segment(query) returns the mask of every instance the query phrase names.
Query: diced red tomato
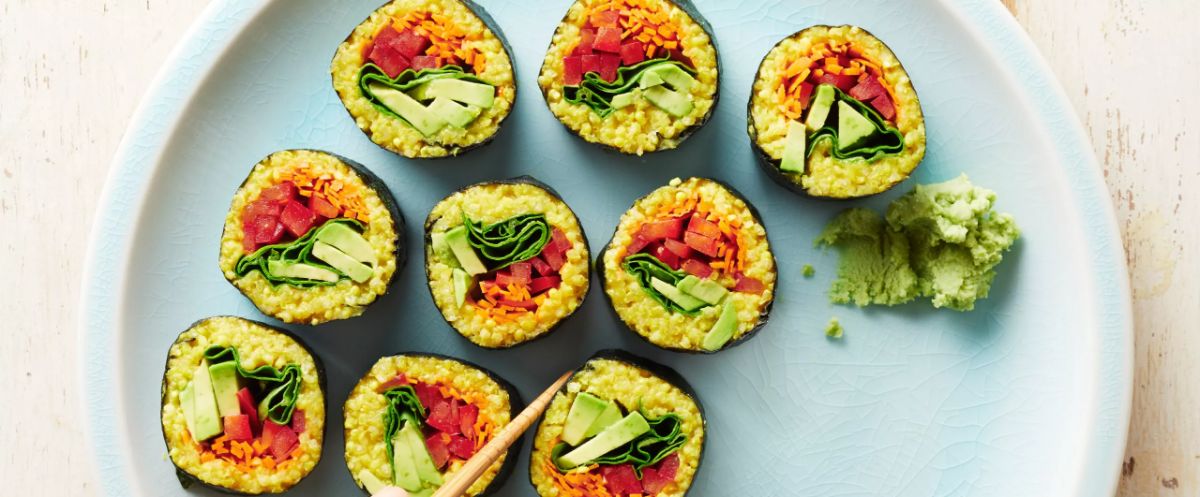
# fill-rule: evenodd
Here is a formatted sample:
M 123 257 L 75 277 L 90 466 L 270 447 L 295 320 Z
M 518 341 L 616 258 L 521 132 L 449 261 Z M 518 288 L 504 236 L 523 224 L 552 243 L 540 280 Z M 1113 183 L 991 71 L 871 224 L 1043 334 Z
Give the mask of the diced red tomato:
M 877 110 L 883 118 L 890 121 L 895 118 L 895 108 L 893 103 L 888 95 L 885 93 L 879 95 L 870 102 L 871 106 Z
M 261 425 L 258 417 L 256 403 L 249 388 L 242 388 L 237 394 L 239 404 L 240 412 L 247 415 L 254 434 L 261 433 Z
M 859 80 L 858 84 L 847 93 L 852 97 L 863 102 L 869 102 L 881 94 L 886 94 L 886 91 L 880 83 L 877 78 L 868 74 L 864 74 Z
M 375 45 L 382 45 L 386 47 L 390 47 L 392 41 L 400 35 L 399 31 L 395 30 L 391 24 L 386 24 L 376 35 L 376 36 L 372 42 Z
M 718 225 L 697 214 L 693 214 L 688 224 L 687 231 L 697 233 L 708 238 L 717 239 L 721 237 L 722 233 Z
M 683 232 L 683 227 L 684 217 L 672 218 L 643 224 L 638 233 L 642 237 L 649 241 L 653 241 L 665 239 L 679 239 Z
M 313 212 L 298 201 L 292 200 L 284 208 L 280 216 L 280 221 L 287 229 L 289 233 L 296 237 L 301 237 L 311 229 L 315 223 L 316 218 Z
M 679 462 L 679 458 L 677 454 L 672 454 L 655 465 L 642 470 L 643 476 L 641 481 L 645 495 L 653 495 L 658 493 L 669 484 L 673 482 L 675 478 Z
M 685 259 L 691 257 L 691 249 L 686 244 L 674 239 L 665 239 L 663 242 L 665 248 L 680 259 Z
M 541 276 L 551 276 L 557 274 L 541 257 L 535 257 L 529 261 L 532 265 L 534 270 Z
M 410 67 L 409 59 L 404 56 L 391 47 L 377 42 L 368 57 L 369 60 L 378 66 L 387 75 L 393 78 L 397 76 L 406 69 Z
M 684 55 L 680 49 L 673 49 L 668 51 L 668 56 L 670 60 L 674 60 L 680 62 L 689 67 L 695 67 L 690 59 L 685 55 Z
M 617 55 L 605 54 L 601 56 L 599 76 L 604 80 L 611 82 L 616 80 L 617 76 L 617 71 L 620 66 L 621 58 Z
M 639 63 L 645 60 L 645 53 L 644 44 L 638 41 L 632 41 L 621 45 L 620 51 L 621 57 L 623 65 L 630 66 Z
M 299 434 L 304 432 L 306 427 L 306 418 L 303 410 L 295 409 L 293 412 L 291 422 L 291 428 L 295 433 Z
M 289 427 L 278 424 L 268 419 L 264 421 L 263 438 L 264 442 L 269 439 L 270 450 L 274 458 L 278 461 L 282 461 L 288 458 L 292 450 L 298 443 L 298 437 Z
M 656 465 L 656 468 L 661 476 L 668 479 L 668 481 L 674 481 L 680 464 L 680 458 L 678 453 L 673 453 L 665 458 Z
M 254 220 L 253 230 L 255 235 L 254 238 L 255 243 L 259 246 L 267 245 L 277 243 L 282 240 L 284 232 L 284 226 L 278 219 L 266 216 L 260 216 Z
M 850 63 L 850 59 L 848 55 L 844 53 L 836 55 L 836 59 L 839 66 L 844 68 L 849 67 Z
M 242 210 L 242 220 L 252 219 L 258 216 L 263 216 L 278 217 L 282 211 L 283 203 L 279 203 L 263 199 L 261 196 L 259 199 L 246 205 Z
M 295 199 L 298 194 L 298 190 L 294 183 L 290 181 L 284 181 L 263 190 L 256 201 L 264 201 L 278 204 L 282 206 Z
M 461 435 L 452 435 L 448 447 L 450 453 L 459 458 L 464 459 L 469 459 L 475 452 L 475 443 Z
M 419 55 L 411 59 L 411 66 L 413 70 L 418 71 L 425 69 L 435 69 L 441 66 L 439 59 L 437 57 L 424 55 Z
M 553 288 L 556 288 L 560 285 L 561 281 L 560 277 L 556 276 L 546 276 L 542 277 L 534 278 L 531 282 L 529 289 L 531 295 L 536 295 Z
M 451 404 L 452 401 L 441 399 L 430 408 L 426 423 L 437 430 L 450 434 L 455 434 L 460 432 L 460 424 L 454 413 Z
M 621 53 L 621 29 L 618 27 L 599 27 L 593 46 L 594 50 L 611 53 Z
M 541 257 L 543 257 L 547 263 L 556 274 L 561 269 L 565 263 L 565 259 L 564 254 L 556 251 L 543 250 Z
M 662 262 L 673 269 L 679 269 L 680 265 L 680 258 L 661 244 L 656 244 L 651 253 Z
M 621 496 L 635 494 L 640 494 L 644 491 L 642 485 L 633 469 L 632 464 L 624 464 L 612 466 L 604 465 L 600 466 L 601 473 L 610 492 Z
M 580 42 L 572 52 L 572 55 L 589 55 L 593 53 L 593 46 L 596 35 L 595 29 L 582 29 L 580 33 Z
M 494 273 L 494 283 L 500 287 L 505 288 L 514 282 L 510 272 L 506 269 L 504 270 L 500 270 Z
M 248 415 L 242 414 L 230 415 L 223 418 L 224 435 L 231 440 L 246 441 L 254 439 L 253 433 Z
M 713 270 L 710 265 L 695 259 L 686 259 L 681 264 L 681 269 L 688 273 L 696 276 L 700 278 L 707 278 L 712 274 Z
M 801 108 L 802 110 L 806 109 L 810 105 L 810 101 L 812 93 L 814 89 L 814 85 L 807 81 L 800 84 L 800 92 L 799 96 L 801 103 Z
M 826 72 L 821 76 L 815 79 L 815 84 L 829 84 L 834 86 L 843 91 L 848 91 L 856 84 L 856 80 L 854 76 L 838 75 Z
M 715 239 L 707 237 L 695 232 L 690 231 L 684 234 L 684 242 L 690 247 L 709 257 L 716 257 L 718 244 Z
M 591 15 L 589 19 L 590 22 L 593 26 L 602 28 L 606 27 L 613 28 L 618 28 L 619 14 L 618 12 L 611 10 L 606 10 L 604 11 L 596 12 Z
M 430 40 L 410 29 L 406 29 L 401 32 L 393 39 L 389 40 L 389 46 L 401 55 L 408 59 L 412 60 L 423 54 L 430 44 Z
M 510 265 L 508 269 L 511 273 L 513 282 L 528 286 L 530 284 L 532 273 L 532 264 L 528 262 L 521 262 Z
M 600 74 L 601 55 L 595 54 L 586 54 L 581 56 L 582 66 L 583 74 L 592 73 Z
M 573 55 L 563 58 L 564 71 L 563 74 L 563 83 L 567 86 L 576 86 L 581 83 L 583 74 L 582 63 L 582 57 L 578 55 Z
M 450 455 L 447 444 L 449 436 L 441 432 L 435 432 L 426 438 L 426 446 L 436 467 L 440 470 L 449 461 Z
M 634 236 L 626 252 L 629 255 L 635 254 L 641 252 L 645 247 L 651 243 L 651 240 L 647 238 L 640 232 Z
M 476 434 L 474 426 L 478 418 L 479 409 L 475 405 L 469 404 L 464 404 L 459 410 L 461 432 L 469 439 L 475 441 Z
M 404 373 L 400 373 L 380 385 L 376 389 L 377 392 L 382 393 L 393 388 L 411 384 L 411 382 Z
M 315 194 L 309 197 L 308 208 L 314 212 L 319 217 L 325 219 L 330 219 L 337 218 L 340 214 L 340 210 L 321 196 Z
M 430 384 L 418 382 L 414 384 L 414 389 L 421 404 L 429 411 L 434 405 L 443 401 L 442 395 L 436 386 Z
M 738 274 L 733 290 L 738 292 L 760 294 L 765 290 L 765 285 L 757 279 Z
M 537 308 L 537 304 L 532 300 L 520 300 L 520 301 L 505 299 L 497 299 L 497 304 L 521 309 L 533 310 Z

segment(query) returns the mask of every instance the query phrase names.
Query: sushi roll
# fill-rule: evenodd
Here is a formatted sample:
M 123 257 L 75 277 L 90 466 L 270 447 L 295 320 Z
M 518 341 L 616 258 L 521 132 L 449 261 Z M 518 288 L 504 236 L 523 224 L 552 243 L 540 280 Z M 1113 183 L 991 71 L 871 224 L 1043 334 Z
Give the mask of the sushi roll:
M 908 75 L 894 53 L 880 40 L 857 26 L 814 26 L 793 34 L 776 44 L 761 62 L 748 102 L 748 132 L 764 171 L 779 184 L 795 192 L 823 198 L 852 198 L 882 193 L 907 178 L 923 159 L 926 147 L 926 134 L 921 106 Z
M 331 153 L 309 150 L 289 150 L 273 153 L 254 166 L 235 194 L 226 218 L 220 249 L 219 265 L 227 280 L 265 314 L 288 323 L 316 324 L 360 315 L 367 306 L 386 293 L 395 273 L 404 266 L 403 219 L 387 186 L 362 166 Z
M 338 48 L 331 64 L 333 86 L 345 107 L 360 129 L 377 145 L 408 158 L 433 158 L 457 155 L 490 142 L 512 109 L 516 94 L 513 59 L 502 33 L 482 7 L 468 0 L 392 0 L 376 10 L 354 30 Z
M 539 495 L 545 497 L 570 496 L 609 496 L 678 497 L 686 495 L 698 471 L 706 439 L 706 424 L 701 404 L 691 387 L 674 370 L 621 351 L 602 351 L 587 361 L 552 399 L 537 428 L 530 460 L 530 480 Z
M 636 201 L 621 218 L 612 239 L 600 255 L 597 270 L 601 284 L 615 312 L 630 330 L 656 346 L 671 350 L 708 353 L 718 351 L 748 339 L 765 324 L 774 299 L 776 280 L 776 266 L 765 229 L 754 208 L 731 188 L 715 180 L 704 178 L 676 179 Z
M 474 453 L 499 433 L 520 411 L 522 402 L 514 387 L 490 372 L 476 365 L 446 357 L 420 354 L 402 354 L 380 358 L 353 388 L 344 406 L 346 464 L 357 485 L 371 495 L 387 484 L 401 487 L 414 496 L 428 496 L 452 477 Z M 481 475 L 463 496 L 480 496 L 490 494 L 511 474 L 521 444 L 519 440 Z
M 615 149 L 626 154 L 638 154 L 675 148 L 709 119 L 718 99 L 719 64 L 712 29 L 688 0 L 577 0 L 570 7 L 554 34 L 539 74 L 538 83 L 551 112 L 573 133 L 587 141 Z
M 325 429 L 325 378 L 320 360 L 296 337 L 286 331 L 237 317 L 222 316 L 203 319 L 181 333 L 169 349 L 161 392 L 161 422 L 168 453 L 184 489 L 198 483 L 224 492 L 248 495 L 285 492 L 306 477 L 320 461 Z
M 463 188 L 435 205 L 425 223 L 426 274 L 433 300 L 446 321 L 463 336 L 475 344 L 488 348 L 507 348 L 546 335 L 580 307 L 589 289 L 589 249 L 580 222 L 566 203 L 549 187 L 529 177 L 522 177 L 509 180 L 480 183 Z

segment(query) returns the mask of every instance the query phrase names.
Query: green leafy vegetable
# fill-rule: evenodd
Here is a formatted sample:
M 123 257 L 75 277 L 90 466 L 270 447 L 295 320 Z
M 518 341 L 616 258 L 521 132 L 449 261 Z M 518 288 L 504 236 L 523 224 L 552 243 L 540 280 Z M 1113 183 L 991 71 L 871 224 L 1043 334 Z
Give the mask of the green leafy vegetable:
M 679 449 L 686 443 L 687 437 L 682 431 L 680 417 L 672 412 L 657 418 L 650 418 L 643 409 L 642 413 L 652 429 L 630 442 L 591 461 L 587 464 L 614 465 L 631 463 L 638 478 L 642 477 L 641 470 L 657 463 Z M 561 472 L 565 472 L 571 469 L 562 467 L 559 462 L 559 458 L 570 446 L 564 442 L 560 442 L 551 450 L 551 460 Z
M 826 140 L 832 140 L 831 152 L 834 157 L 841 160 L 860 158 L 870 162 L 878 159 L 884 156 L 898 154 L 904 150 L 904 137 L 898 129 L 889 125 L 873 107 L 850 96 L 838 89 L 834 88 L 837 93 L 837 100 L 844 101 L 861 113 L 876 126 L 875 138 L 868 140 L 862 144 L 849 150 L 839 150 L 837 143 L 838 136 L 835 124 L 837 120 L 833 111 L 826 120 L 826 125 L 809 135 L 806 157 L 811 156 L 817 143 Z
M 646 253 L 636 253 L 625 258 L 622 265 L 626 272 L 635 277 L 642 289 L 654 299 L 670 311 L 682 313 L 686 315 L 693 316 L 699 314 L 699 309 L 689 311 L 679 306 L 654 288 L 651 283 L 651 278 L 656 278 L 674 286 L 688 274 L 684 271 L 674 270 L 653 255 Z
M 693 76 L 697 73 L 683 63 L 665 58 L 648 60 L 631 66 L 618 67 L 616 80 L 612 82 L 605 81 L 593 72 L 586 73 L 578 86 L 563 86 L 563 96 L 566 101 L 575 104 L 583 104 L 589 107 L 601 117 L 606 117 L 615 110 L 612 104 L 613 97 L 620 94 L 628 93 L 638 87 L 639 80 L 646 71 L 664 64 L 677 66 Z
M 394 78 L 390 78 L 376 64 L 368 63 L 360 69 L 358 80 L 362 95 L 379 111 L 392 117 L 402 120 L 411 125 L 408 121 L 382 103 L 369 88 L 369 83 L 374 82 L 385 85 L 400 91 L 406 92 L 422 84 L 433 80 L 450 78 L 495 86 L 467 72 L 459 66 L 449 65 L 433 69 L 424 69 L 417 71 L 406 69 Z
M 300 368 L 298 364 L 288 364 L 281 371 L 267 364 L 251 370 L 243 368 L 236 348 L 216 345 L 206 348 L 204 355 L 211 365 L 231 361 L 235 363 L 237 371 L 240 377 L 262 382 L 266 394 L 261 402 L 266 408 L 267 418 L 283 426 L 290 424 L 301 385 Z
M 485 263 L 489 271 L 502 269 L 514 263 L 524 261 L 538 256 L 551 237 L 551 228 L 544 214 L 528 214 L 520 215 L 489 225 L 474 222 L 464 214 L 464 223 L 468 232 L 468 241 Z
M 254 271 L 259 271 L 272 285 L 285 284 L 305 288 L 315 286 L 329 286 L 338 283 L 325 281 L 275 275 L 270 271 L 269 262 L 274 261 L 289 263 L 302 263 L 331 271 L 339 275 L 339 280 L 349 278 L 345 274 L 310 254 L 318 234 L 334 224 L 344 224 L 357 229 L 360 233 L 365 227 L 360 221 L 344 218 L 328 220 L 322 226 L 310 230 L 301 237 L 290 242 L 264 246 L 253 253 L 242 257 L 235 266 L 235 272 L 238 277 L 243 277 Z
M 384 440 L 389 464 L 392 470 L 392 476 L 390 481 L 395 481 L 394 452 L 392 441 L 395 435 L 403 428 L 406 423 L 415 423 L 419 429 L 422 424 L 421 419 L 425 418 L 425 409 L 420 402 L 413 387 L 410 384 L 392 388 L 383 393 L 388 403 L 387 408 L 384 414 L 385 436 Z

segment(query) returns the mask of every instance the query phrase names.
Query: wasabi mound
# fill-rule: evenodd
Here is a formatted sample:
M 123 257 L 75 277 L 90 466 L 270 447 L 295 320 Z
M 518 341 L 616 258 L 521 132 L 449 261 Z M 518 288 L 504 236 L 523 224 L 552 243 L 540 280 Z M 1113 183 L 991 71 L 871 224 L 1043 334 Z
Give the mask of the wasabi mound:
M 895 305 L 909 302 L 919 297 L 930 299 L 935 308 L 945 307 L 961 311 L 971 311 L 977 299 L 986 298 L 1004 252 L 1010 249 L 1020 234 L 1012 215 L 993 212 L 996 193 L 974 185 L 963 175 L 944 183 L 921 185 L 889 205 L 886 218 L 869 209 L 853 208 L 842 212 L 829 223 L 816 241 L 817 246 L 836 246 L 841 254 L 838 274 L 829 291 L 831 301 L 838 304 L 873 305 Z

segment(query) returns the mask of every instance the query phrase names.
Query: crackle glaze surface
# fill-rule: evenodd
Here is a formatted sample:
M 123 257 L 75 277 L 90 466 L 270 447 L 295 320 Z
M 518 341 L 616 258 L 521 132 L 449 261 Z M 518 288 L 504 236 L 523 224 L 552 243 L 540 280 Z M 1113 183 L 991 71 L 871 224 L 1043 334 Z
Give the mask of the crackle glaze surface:
M 476 181 L 530 174 L 556 188 L 574 207 L 594 247 L 603 247 L 620 215 L 635 198 L 676 176 L 708 175 L 730 182 L 757 205 L 777 250 L 780 280 L 771 322 L 753 341 L 710 357 L 659 352 L 623 329 L 597 290 L 573 318 L 547 338 L 513 350 L 488 352 L 466 342 L 442 321 L 426 290 L 420 260 L 411 261 L 389 292 L 360 318 L 313 328 L 293 326 L 321 356 L 328 369 L 330 405 L 339 405 L 357 380 L 384 351 L 415 350 L 457 355 L 495 370 L 528 396 L 599 348 L 620 347 L 668 364 L 690 380 L 706 407 L 710 437 L 693 495 L 885 495 L 916 496 L 1107 495 L 1114 489 L 1128 418 L 1131 369 L 1130 311 L 1121 248 L 1098 167 L 1056 83 L 1018 27 L 995 0 L 804 2 L 699 0 L 698 7 L 713 24 L 722 61 L 722 97 L 711 122 L 678 150 L 636 158 L 606 152 L 567 135 L 536 92 L 536 70 L 565 6 L 537 10 L 518 0 L 484 2 L 513 45 L 520 95 L 513 113 L 493 145 L 462 157 L 432 162 L 405 160 L 372 145 L 345 113 L 329 83 L 328 63 L 338 43 L 380 1 L 215 1 L 176 53 L 145 100 L 118 154 L 96 223 L 84 296 L 84 380 L 93 446 L 106 496 L 197 495 L 179 489 L 157 428 L 159 382 L 167 347 L 178 332 L 200 317 L 224 313 L 263 319 L 224 279 L 215 264 L 220 227 L 230 197 L 250 166 L 273 150 L 304 147 L 330 150 L 365 164 L 390 185 L 406 218 L 419 220 L 448 192 Z M 904 61 L 926 110 L 929 154 L 912 178 L 887 194 L 861 202 L 833 203 L 801 198 L 780 189 L 758 171 L 745 131 L 745 104 L 758 60 L 783 36 L 816 23 L 863 25 L 890 45 Z M 865 311 L 828 305 L 825 295 L 837 256 L 811 248 L 811 241 L 829 217 L 848 205 L 882 206 L 915 184 L 949 179 L 962 172 L 999 194 L 998 208 L 1017 218 L 1024 235 L 1002 265 L 991 295 L 967 315 L 915 305 Z M 329 430 L 325 460 L 290 496 L 353 495 L 351 479 L 338 460 L 344 445 L 338 430 Z M 499 495 L 530 495 L 526 456 Z M 835 314 L 847 328 L 844 340 L 830 343 L 822 334 L 823 324 Z M 420 223 L 409 223 L 407 240 L 420 241 Z M 340 409 L 330 408 L 329 426 L 341 426 Z M 805 263 L 816 265 L 815 278 L 800 276 Z

